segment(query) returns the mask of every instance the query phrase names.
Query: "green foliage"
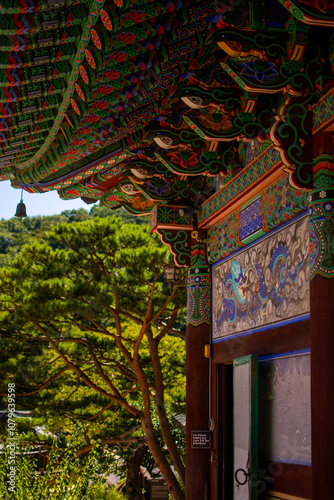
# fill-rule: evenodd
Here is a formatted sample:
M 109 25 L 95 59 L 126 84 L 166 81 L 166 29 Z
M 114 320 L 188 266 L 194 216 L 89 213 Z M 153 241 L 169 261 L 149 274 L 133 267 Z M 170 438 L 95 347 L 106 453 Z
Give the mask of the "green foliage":
M 33 242 L 46 243 L 54 248 L 58 247 L 56 242 L 52 242 L 48 240 L 48 235 L 54 228 L 57 224 L 62 223 L 70 224 L 96 218 L 106 218 L 112 216 L 112 211 L 105 207 L 101 207 L 94 205 L 89 212 L 83 209 L 63 211 L 60 215 L 27 217 L 28 218 L 20 219 L 14 217 L 8 220 L 0 219 L 0 267 L 8 265 L 11 260 L 16 257 L 23 246 Z M 128 213 L 125 209 L 122 208 L 117 211 L 117 216 L 125 223 L 133 223 L 138 225 L 149 224 L 149 216 L 135 217 Z
M 185 363 L 183 319 L 186 295 L 184 288 L 174 288 L 171 294 L 163 281 L 163 267 L 169 260 L 168 252 L 156 235 L 150 234 L 147 225 L 123 224 L 123 220 L 112 217 L 99 218 L 94 216 L 84 221 L 60 224 L 29 245 L 25 245 L 6 267 L 0 269 L 0 394 L 5 395 L 7 382 L 15 382 L 17 392 L 17 409 L 32 409 L 32 425 L 44 425 L 53 433 L 62 428 L 70 432 L 70 442 L 78 421 L 82 423 L 80 438 L 74 443 L 82 449 L 98 438 L 108 450 L 100 458 L 100 463 L 106 465 L 116 456 L 125 463 L 129 450 L 140 442 L 154 439 L 160 450 L 160 459 L 172 463 L 184 448 L 184 438 L 177 429 L 170 431 L 168 423 L 174 411 L 183 411 L 185 400 Z M 150 457 L 146 463 L 153 469 L 154 463 Z
M 123 494 L 118 491 L 114 488 L 110 487 L 106 487 L 105 484 L 99 484 L 91 486 L 90 486 L 87 491 L 87 500 L 125 500 L 125 498 Z
M 97 445 L 84 457 L 76 458 L 77 449 L 70 444 L 65 448 L 60 448 L 55 442 L 50 450 L 44 449 L 47 457 L 47 464 L 43 473 L 36 470 L 36 459 L 32 458 L 32 448 L 24 445 L 17 447 L 15 456 L 9 447 L 3 448 L 0 454 L 0 497 L 9 500 L 42 500 L 46 499 L 61 500 L 125 500 L 124 496 L 114 489 L 105 487 L 105 479 L 101 476 L 99 462 L 101 451 Z
M 118 218 L 119 216 L 124 223 L 131 223 L 139 225 L 149 224 L 150 220 L 150 216 L 134 216 L 129 213 L 126 209 L 122 207 L 123 208 L 118 208 L 115 214 Z M 106 217 L 110 217 L 113 213 L 109 208 L 101 206 L 94 205 L 90 211 L 90 216 L 102 218 Z

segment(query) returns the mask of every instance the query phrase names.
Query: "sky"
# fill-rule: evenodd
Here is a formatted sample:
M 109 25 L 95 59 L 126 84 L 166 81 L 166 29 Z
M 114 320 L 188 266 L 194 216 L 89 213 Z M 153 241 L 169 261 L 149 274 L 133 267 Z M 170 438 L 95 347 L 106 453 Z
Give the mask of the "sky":
M 23 190 L 23 202 L 25 203 L 26 207 L 27 216 L 48 215 L 60 214 L 62 211 L 83 208 L 89 211 L 94 206 L 85 204 L 81 199 L 71 200 L 61 200 L 56 190 L 41 194 L 29 193 Z M 0 219 L 9 219 L 13 217 L 16 211 L 17 204 L 20 202 L 21 194 L 21 190 L 12 188 L 10 182 L 11 181 L 0 181 Z

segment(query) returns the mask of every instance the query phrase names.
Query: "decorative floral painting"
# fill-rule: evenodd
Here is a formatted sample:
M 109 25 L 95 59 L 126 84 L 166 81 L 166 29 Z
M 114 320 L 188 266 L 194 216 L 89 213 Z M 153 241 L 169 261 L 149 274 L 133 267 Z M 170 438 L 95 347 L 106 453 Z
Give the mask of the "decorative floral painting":
M 309 241 L 308 218 L 305 217 L 264 238 L 257 243 L 237 253 L 214 267 L 212 279 L 213 317 L 213 340 L 255 329 L 274 323 L 278 323 L 307 314 L 310 308 L 309 301 L 309 273 L 308 250 Z

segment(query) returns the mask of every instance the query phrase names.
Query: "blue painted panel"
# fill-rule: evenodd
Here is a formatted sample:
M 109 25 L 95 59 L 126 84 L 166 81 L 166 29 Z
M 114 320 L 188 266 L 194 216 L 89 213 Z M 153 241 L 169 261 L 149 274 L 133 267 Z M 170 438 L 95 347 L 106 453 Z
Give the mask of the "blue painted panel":
M 262 197 L 260 197 L 244 209 L 240 211 L 239 215 L 240 227 L 239 233 L 239 237 L 241 241 L 262 228 L 262 215 L 261 213 Z

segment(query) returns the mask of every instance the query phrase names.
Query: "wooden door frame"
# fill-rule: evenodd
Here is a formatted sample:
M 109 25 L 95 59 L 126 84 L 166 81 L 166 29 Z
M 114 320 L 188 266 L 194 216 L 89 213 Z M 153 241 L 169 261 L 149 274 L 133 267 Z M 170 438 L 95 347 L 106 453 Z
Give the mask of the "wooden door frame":
M 213 444 L 211 456 L 211 481 L 210 500 L 232 500 L 228 487 L 229 459 L 229 450 L 226 434 L 229 430 L 228 420 L 229 412 L 226 408 L 227 391 L 226 387 L 228 370 L 232 370 L 233 360 L 250 354 L 264 355 L 275 354 L 303 349 L 310 348 L 310 319 L 300 321 L 277 327 L 238 337 L 231 342 L 217 342 L 212 345 L 212 412 L 215 422 L 215 427 L 213 433 Z M 301 479 L 300 483 L 309 481 L 310 467 L 302 466 L 293 467 L 297 475 Z M 290 468 L 288 463 L 286 470 Z

